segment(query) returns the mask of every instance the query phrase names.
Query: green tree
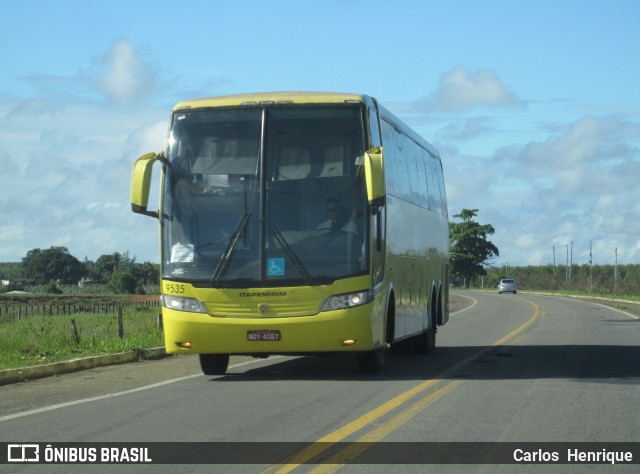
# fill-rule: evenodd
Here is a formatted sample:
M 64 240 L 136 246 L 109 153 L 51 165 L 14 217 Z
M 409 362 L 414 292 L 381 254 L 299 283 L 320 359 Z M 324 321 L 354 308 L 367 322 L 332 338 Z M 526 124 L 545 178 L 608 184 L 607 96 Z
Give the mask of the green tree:
M 126 260 L 121 253 L 115 252 L 112 254 L 106 254 L 99 257 L 95 263 L 93 270 L 93 277 L 97 280 L 103 282 L 109 282 L 114 272 L 121 269 L 127 269 L 122 267 L 124 262 L 128 263 L 130 261 L 127 256 Z
M 487 240 L 487 236 L 492 235 L 495 231 L 494 227 L 489 224 L 482 225 L 475 221 L 478 209 L 462 209 L 459 214 L 452 216 L 462 220 L 461 222 L 450 222 L 449 228 L 451 273 L 454 280 L 462 281 L 467 289 L 473 277 L 486 275 L 485 262 L 489 259 L 499 255 L 499 250 L 493 243 Z
M 10 280 L 19 279 L 23 278 L 23 268 L 21 262 L 0 262 L 0 278 Z
M 139 284 L 144 285 L 151 283 L 158 283 L 160 279 L 159 270 L 158 265 L 148 262 L 143 262 L 145 263 L 133 264 L 131 267 L 130 271 Z
M 30 250 L 22 260 L 23 268 L 26 278 L 30 279 L 40 284 L 45 284 L 53 280 L 58 280 L 64 283 L 75 283 L 86 274 L 86 268 L 78 259 L 71 255 L 66 247 L 52 247 L 44 250 L 38 249 Z
M 109 288 L 115 293 L 121 294 L 125 293 L 128 294 L 135 294 L 136 290 L 137 282 L 135 278 L 128 272 L 117 270 L 112 273 L 112 274 L 110 279 L 108 283 Z

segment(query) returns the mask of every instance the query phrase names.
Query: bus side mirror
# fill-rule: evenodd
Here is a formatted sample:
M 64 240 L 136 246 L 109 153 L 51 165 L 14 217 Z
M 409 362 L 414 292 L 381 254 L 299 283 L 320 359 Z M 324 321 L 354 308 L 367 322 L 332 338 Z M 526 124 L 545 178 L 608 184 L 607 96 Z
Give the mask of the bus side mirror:
M 364 155 L 364 167 L 368 201 L 373 210 L 385 205 L 385 198 L 386 194 L 383 162 L 382 147 L 377 147 L 368 150 Z
M 153 164 L 161 158 L 157 153 L 148 153 L 137 159 L 134 165 L 131 182 L 131 206 L 133 212 L 153 217 L 158 217 L 158 211 L 147 211 L 151 181 Z

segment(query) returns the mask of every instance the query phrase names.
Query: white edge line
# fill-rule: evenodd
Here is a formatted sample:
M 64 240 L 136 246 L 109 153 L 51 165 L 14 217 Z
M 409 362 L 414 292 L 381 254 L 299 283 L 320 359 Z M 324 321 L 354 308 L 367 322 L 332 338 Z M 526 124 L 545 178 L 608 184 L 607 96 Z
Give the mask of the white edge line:
M 199 373 L 191 375 L 177 378 L 124 391 L 97 396 L 48 406 L 0 417 L 0 422 L 41 413 L 58 409 L 92 402 L 121 396 L 159 387 L 194 378 L 203 376 L 203 374 Z M 263 362 L 264 358 L 259 360 L 251 360 L 230 366 L 229 368 L 234 368 L 256 363 Z M 279 358 L 284 356 L 274 356 L 269 359 Z
M 640 317 L 628 312 L 621 310 L 617 308 L 600 303 L 587 299 L 581 299 L 576 297 L 570 296 L 536 293 L 529 293 L 529 294 L 543 297 L 552 298 L 568 298 L 575 301 L 587 304 L 592 304 L 607 309 L 617 312 L 621 313 L 631 318 L 638 320 Z
M 640 319 L 640 317 L 617 308 L 599 303 L 589 301 L 587 302 L 592 303 L 598 306 L 612 310 L 626 315 L 631 318 L 636 319 Z
M 458 294 L 455 295 L 458 296 L 472 300 L 474 302 L 469 306 L 467 307 L 452 313 L 449 315 L 453 315 L 458 314 L 471 309 L 479 302 L 476 299 L 469 296 L 462 295 Z

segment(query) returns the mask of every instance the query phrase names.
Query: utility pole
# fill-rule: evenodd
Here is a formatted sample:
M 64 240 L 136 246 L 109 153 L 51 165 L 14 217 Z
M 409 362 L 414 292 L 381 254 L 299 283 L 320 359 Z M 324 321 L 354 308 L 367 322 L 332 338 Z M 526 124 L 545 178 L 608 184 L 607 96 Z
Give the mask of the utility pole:
M 615 258 L 614 277 L 614 290 L 617 286 L 617 269 L 618 255 L 617 246 L 615 249 Z
M 565 283 L 568 287 L 569 283 L 569 246 L 570 245 L 566 244 L 566 258 L 565 277 Z
M 568 285 L 570 288 L 571 282 L 572 271 L 573 261 L 573 241 L 571 241 L 571 256 L 569 270 Z
M 590 241 L 590 247 L 589 260 L 590 270 L 589 287 L 589 291 L 593 293 L 593 273 L 592 254 L 592 241 Z

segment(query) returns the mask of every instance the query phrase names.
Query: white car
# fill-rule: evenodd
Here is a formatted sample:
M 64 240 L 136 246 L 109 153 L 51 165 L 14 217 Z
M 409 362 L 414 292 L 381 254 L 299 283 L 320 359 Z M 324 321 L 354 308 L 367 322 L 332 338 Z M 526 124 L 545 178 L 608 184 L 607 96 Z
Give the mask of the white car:
M 505 292 L 509 292 L 515 294 L 517 294 L 517 285 L 515 280 L 513 279 L 501 279 L 499 284 L 498 287 L 498 293 L 501 294 Z

